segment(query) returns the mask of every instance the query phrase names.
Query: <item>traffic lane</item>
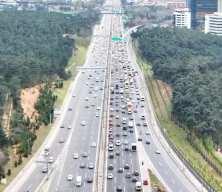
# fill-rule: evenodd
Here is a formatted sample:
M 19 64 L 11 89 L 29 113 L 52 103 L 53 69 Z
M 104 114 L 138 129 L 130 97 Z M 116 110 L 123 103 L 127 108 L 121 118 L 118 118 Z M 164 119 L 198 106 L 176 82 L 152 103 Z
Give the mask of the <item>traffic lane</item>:
M 99 122 L 98 118 L 93 115 L 96 110 L 95 107 L 91 108 L 91 112 L 90 110 L 86 110 L 90 112 L 87 115 L 87 111 L 83 112 L 84 115 L 85 113 L 85 116 L 89 117 L 88 119 L 84 118 L 80 119 L 79 122 L 79 123 L 84 120 L 86 121 L 87 125 L 83 127 L 79 127 L 79 130 L 76 130 L 76 135 L 75 139 L 74 137 L 72 143 L 75 144 L 77 144 L 76 148 L 81 151 L 80 154 L 83 152 L 88 152 L 90 154 L 88 150 L 89 150 L 89 145 L 91 144 L 87 142 L 85 142 L 90 140 L 90 138 L 94 138 L 93 132 L 94 133 L 96 133 L 96 130 L 99 130 L 97 129 L 95 130 L 94 131 L 93 127 L 97 127 L 98 128 Z M 72 154 L 70 153 L 71 154 L 67 157 L 68 161 L 73 159 L 73 152 Z M 96 120 L 96 124 L 95 126 L 93 122 L 92 124 L 92 119 L 94 119 Z M 68 170 L 72 170 L 72 168 L 68 166 L 69 167 L 64 169 Z M 69 165 L 72 165 L 72 162 L 68 162 L 65 164 Z M 64 177 L 65 179 L 65 175 L 67 176 L 68 174 L 65 170 Z M 80 114 L 80 117 L 84 116 Z M 83 144 L 83 146 L 80 146 L 80 144 Z M 78 138 L 80 138 L 79 142 L 78 139 Z M 101 100 L 100 98 L 100 102 L 101 104 Z M 95 158 L 94 156 L 94 160 L 95 162 Z M 77 126 L 79 126 L 78 123 Z M 71 149 L 68 150 L 71 151 Z M 90 128 L 87 128 L 88 127 Z
M 135 186 L 135 183 L 133 183 L 132 184 L 131 179 L 125 179 L 125 174 L 128 172 L 132 173 L 132 172 L 136 170 L 139 171 L 137 154 L 129 151 L 125 151 L 124 148 L 125 147 L 123 143 L 126 139 L 128 141 L 128 145 L 129 147 L 131 143 L 135 142 L 135 134 L 130 133 L 129 132 L 127 137 L 121 136 L 123 135 L 123 131 L 119 128 L 115 127 L 113 130 L 114 136 L 117 132 L 118 133 L 121 135 L 120 139 L 122 143 L 121 146 L 122 147 L 114 147 L 117 148 L 121 148 L 121 154 L 119 158 L 117 157 L 118 160 L 114 161 L 113 162 L 114 166 L 116 169 L 114 172 L 114 180 L 115 182 L 114 187 L 116 187 L 119 185 L 123 187 L 125 187 L 126 191 L 130 191 L 134 190 Z M 124 170 L 124 173 L 117 173 L 117 172 L 119 168 L 123 168 L 125 164 L 129 164 L 130 168 L 129 172 Z M 122 113 L 118 113 L 114 115 L 119 115 L 121 120 L 122 116 L 121 118 Z M 119 123 L 119 122 L 120 121 L 116 122 Z
M 173 161 L 172 160 L 166 152 L 162 145 L 158 142 L 160 142 L 158 138 L 153 133 L 148 139 L 148 137 L 145 133 L 147 129 L 148 128 L 142 126 L 138 131 L 142 133 L 141 134 L 143 138 L 143 140 L 149 140 L 152 146 L 152 150 L 148 150 L 150 147 L 143 143 L 147 152 L 147 149 L 148 151 L 149 157 L 151 157 L 151 161 L 162 176 L 163 178 L 173 191 L 177 190 L 180 191 L 184 191 L 184 192 L 192 190 L 192 191 L 196 191 L 196 189 L 192 187 L 189 187 L 190 189 L 187 187 L 191 184 L 187 183 L 187 185 L 182 182 L 181 183 L 181 178 L 185 175 L 181 175 L 181 171 L 177 169 L 179 168 L 173 163 L 169 163 Z M 145 117 L 150 116 L 146 114 L 143 108 L 139 107 L 138 109 L 138 113 L 143 115 L 144 113 Z M 161 153 L 160 155 L 156 154 L 155 155 L 156 151 L 160 151 Z M 136 120 L 141 123 L 141 121 L 140 117 Z M 147 125 L 150 126 L 150 120 Z M 150 131 L 152 130 L 151 128 Z
M 43 179 L 46 175 L 41 172 L 44 165 L 46 165 L 47 164 L 42 162 L 46 160 L 45 159 L 43 156 L 43 151 L 38 158 L 36 160 L 36 166 L 34 170 L 27 181 L 24 183 L 20 190 L 20 191 L 24 191 L 28 189 L 31 190 L 35 190 L 39 184 Z M 59 156 L 56 154 L 60 153 L 63 147 L 63 145 L 60 145 L 58 142 L 60 138 L 60 135 L 65 136 L 66 136 L 69 134 L 67 128 L 63 129 L 65 130 L 62 129 L 58 132 L 54 143 L 50 148 L 50 156 L 53 156 L 54 160 L 55 159 Z M 66 119 L 64 119 L 62 124 L 64 124 L 64 121 L 66 121 Z M 30 184 L 30 183 L 32 183 L 31 187 Z M 46 147 L 48 147 L 47 145 Z

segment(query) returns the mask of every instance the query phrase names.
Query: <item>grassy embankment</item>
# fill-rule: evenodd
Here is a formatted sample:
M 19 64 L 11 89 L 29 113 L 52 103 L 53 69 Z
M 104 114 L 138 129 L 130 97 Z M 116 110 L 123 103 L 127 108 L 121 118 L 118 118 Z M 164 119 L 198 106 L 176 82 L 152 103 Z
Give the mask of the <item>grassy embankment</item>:
M 152 172 L 151 170 L 148 170 L 151 184 L 151 186 L 154 192 L 155 191 L 162 192 L 166 192 L 166 191 L 163 185 L 159 180 Z
M 71 57 L 67 66 L 67 70 L 71 70 L 72 74 L 71 78 L 65 81 L 64 80 L 64 84 L 63 88 L 55 90 L 55 94 L 56 94 L 58 98 L 56 102 L 56 107 L 60 107 L 66 94 L 70 84 L 73 80 L 75 76 L 77 73 L 76 67 L 83 64 L 85 60 L 86 55 L 89 43 L 89 39 L 77 38 L 76 41 L 76 50 L 72 57 Z M 15 154 L 15 148 L 9 148 L 8 152 L 10 159 L 7 163 L 5 170 L 11 169 L 11 175 L 6 177 L 7 179 L 7 183 L 10 183 L 26 164 L 32 157 L 32 155 L 31 155 L 27 158 L 23 158 L 22 163 L 16 167 L 14 165 L 14 161 L 13 154 Z M 35 153 L 39 148 L 48 134 L 50 130 L 51 126 L 43 126 L 36 132 L 37 136 L 37 139 L 36 139 L 32 148 L 32 154 L 36 154 Z M 6 185 L 0 184 L 0 191 L 3 191 L 7 184 Z
M 154 78 L 151 66 L 149 63 L 143 60 L 137 50 L 134 46 L 137 57 L 137 62 L 143 71 L 144 75 L 146 78 L 146 82 L 152 99 L 153 105 L 155 109 L 156 115 L 159 121 L 161 126 L 166 132 L 168 137 L 174 144 L 183 154 L 184 157 L 190 162 L 197 172 L 205 178 L 208 183 L 212 186 L 218 191 L 222 191 L 222 177 L 219 176 L 214 169 L 212 169 L 209 165 L 203 158 L 191 145 L 186 138 L 188 137 L 184 129 L 181 128 L 172 121 L 170 116 L 171 112 L 171 94 L 170 87 L 164 83 Z M 203 142 L 198 141 L 200 146 Z

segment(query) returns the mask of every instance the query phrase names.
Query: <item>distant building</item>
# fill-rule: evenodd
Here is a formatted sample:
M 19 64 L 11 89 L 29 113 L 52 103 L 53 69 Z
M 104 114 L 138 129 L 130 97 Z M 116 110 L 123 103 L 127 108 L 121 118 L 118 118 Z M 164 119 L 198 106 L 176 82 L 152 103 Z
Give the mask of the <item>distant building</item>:
M 191 27 L 191 14 L 189 10 L 190 9 L 185 8 L 183 9 L 176 9 L 174 13 L 173 14 L 173 20 L 175 27 L 183 28 L 187 28 L 190 29 Z
M 213 13 L 217 11 L 217 0 L 187 0 L 187 7 L 190 9 L 191 13 L 191 20 L 192 27 L 203 26 L 205 14 L 209 14 Z
M 219 13 L 217 12 L 213 14 L 207 14 L 205 17 L 205 33 L 208 33 L 222 36 L 222 13 Z
M 212 14 L 206 14 L 205 19 L 205 33 L 208 33 L 217 35 L 222 36 L 222 0 L 218 0 L 218 11 Z

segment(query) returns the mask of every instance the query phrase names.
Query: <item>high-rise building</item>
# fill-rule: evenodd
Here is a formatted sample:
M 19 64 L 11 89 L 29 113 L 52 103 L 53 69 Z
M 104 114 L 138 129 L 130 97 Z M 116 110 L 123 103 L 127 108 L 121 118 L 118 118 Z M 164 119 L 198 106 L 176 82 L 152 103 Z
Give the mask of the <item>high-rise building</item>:
M 218 0 L 218 8 L 217 12 L 216 12 L 212 14 L 206 14 L 205 19 L 205 33 L 208 33 L 217 35 L 222 36 L 222 0 Z
M 187 28 L 190 29 L 191 27 L 191 14 L 189 10 L 190 9 L 184 8 L 186 9 L 176 9 L 174 13 L 173 12 L 174 23 L 175 27 L 183 28 Z
M 204 22 L 204 18 L 205 14 L 213 13 L 217 11 L 217 0 L 187 0 L 187 5 L 191 12 L 192 26 L 193 27 L 197 27 L 195 26 L 200 25 Z

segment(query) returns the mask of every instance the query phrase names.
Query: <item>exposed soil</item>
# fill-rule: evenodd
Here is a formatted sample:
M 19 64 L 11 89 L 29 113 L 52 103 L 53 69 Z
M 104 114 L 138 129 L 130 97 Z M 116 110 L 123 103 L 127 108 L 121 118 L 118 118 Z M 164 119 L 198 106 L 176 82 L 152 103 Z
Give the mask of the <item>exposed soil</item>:
M 36 86 L 29 88 L 22 89 L 21 92 L 20 99 L 21 97 L 21 106 L 23 109 L 24 115 L 25 117 L 29 117 L 31 121 L 34 121 L 38 115 L 37 111 L 35 109 L 35 103 L 36 103 L 40 93 L 39 91 L 41 87 L 40 85 L 36 85 Z

